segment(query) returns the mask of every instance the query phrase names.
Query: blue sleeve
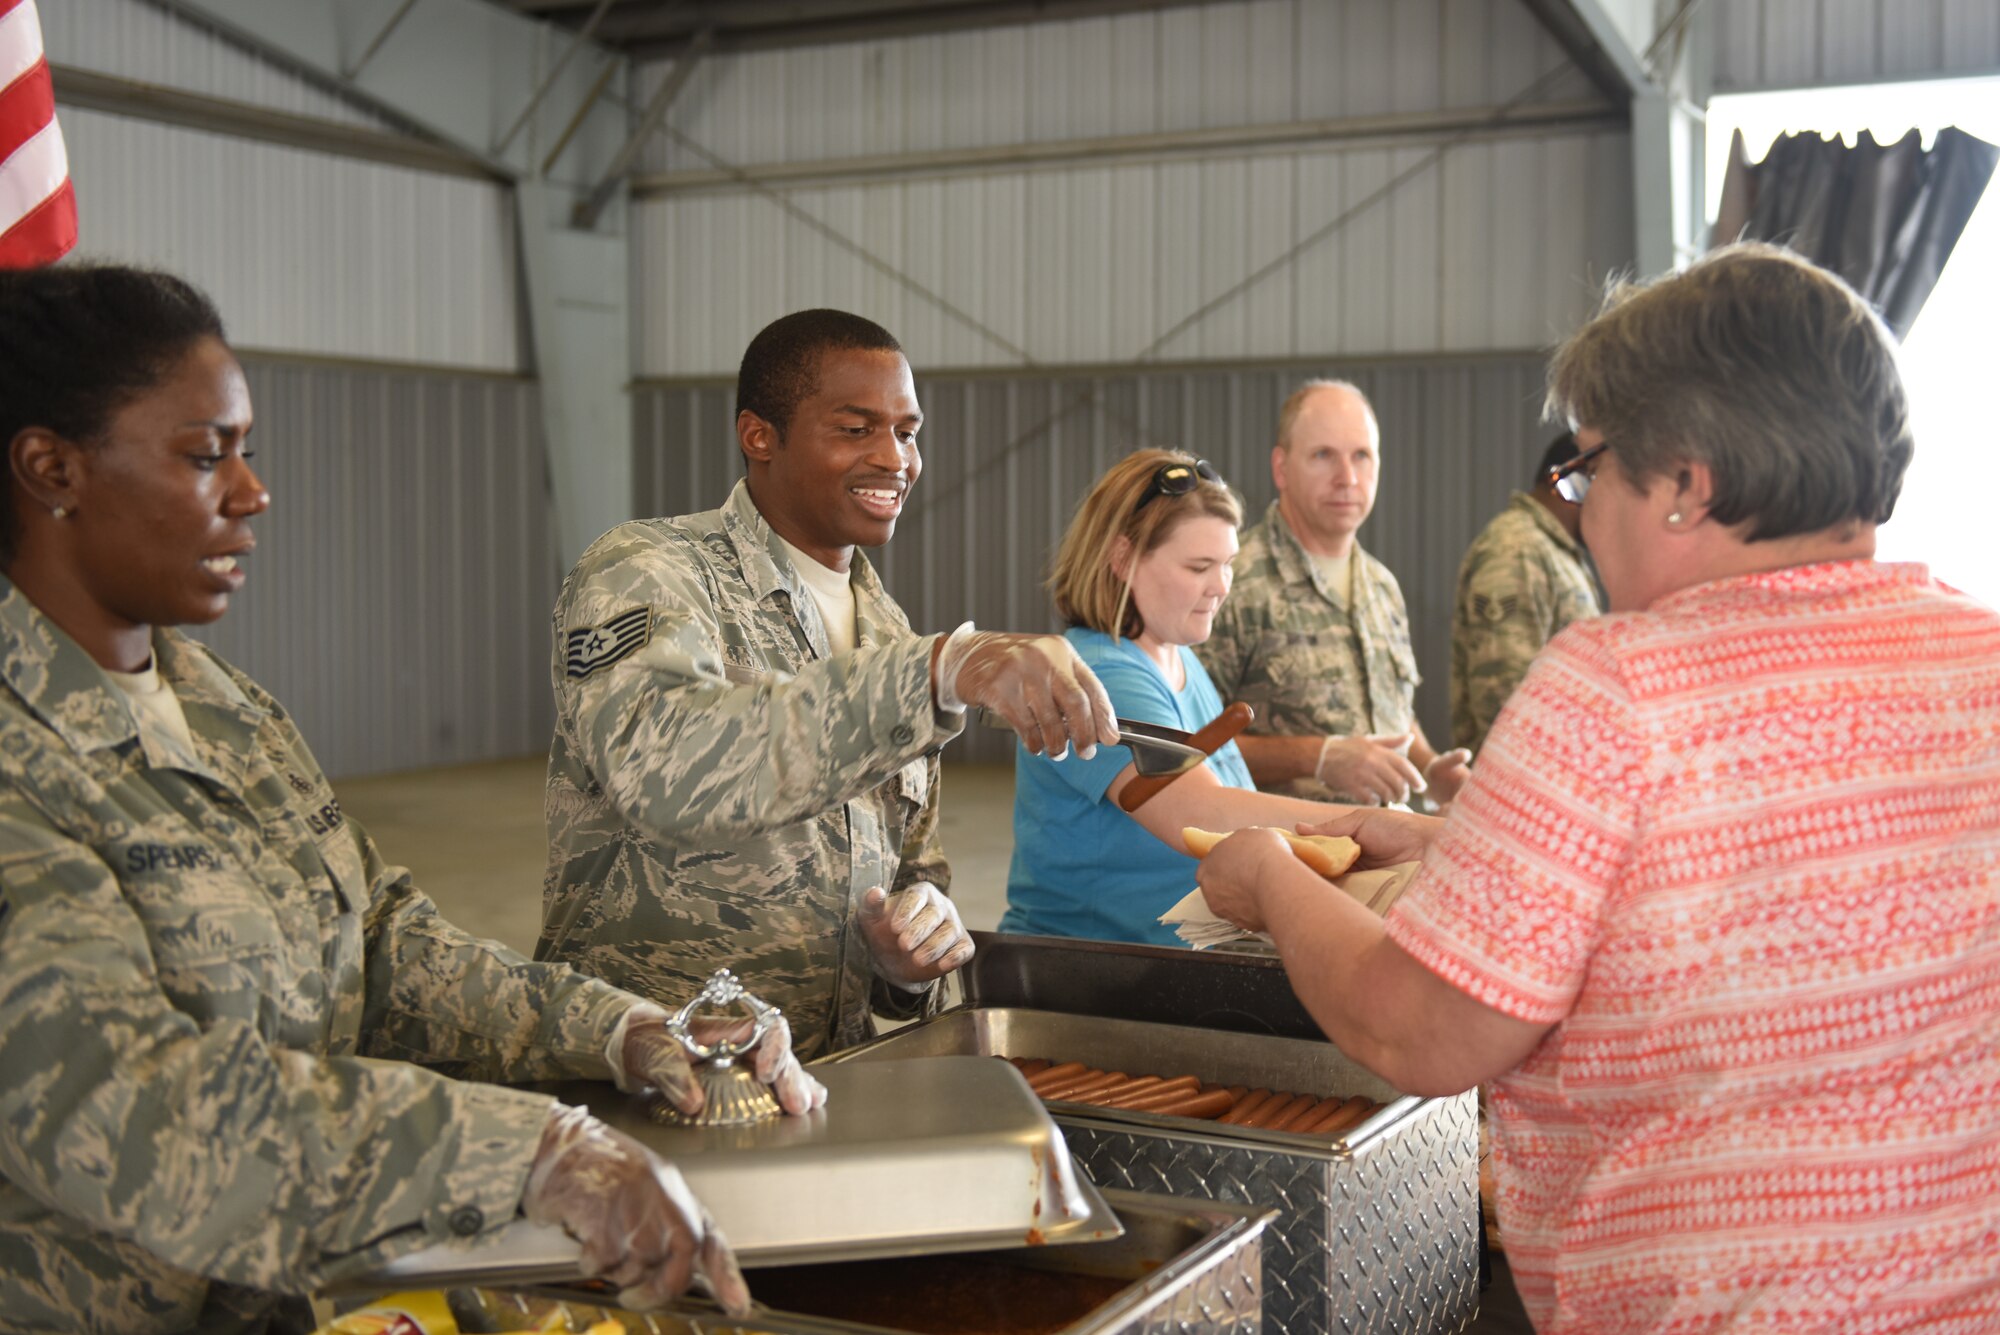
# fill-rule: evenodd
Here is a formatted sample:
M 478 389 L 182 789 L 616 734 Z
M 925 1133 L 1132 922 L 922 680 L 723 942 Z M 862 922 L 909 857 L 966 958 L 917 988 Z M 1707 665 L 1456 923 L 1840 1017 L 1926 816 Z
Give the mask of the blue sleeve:
M 1105 688 L 1119 717 L 1177 728 L 1181 725 L 1173 696 L 1155 671 L 1126 657 L 1106 657 L 1085 653 L 1085 660 Z M 1134 761 L 1130 748 L 1122 746 L 1100 746 L 1092 759 L 1086 761 L 1074 753 L 1060 763 L 1021 752 L 1027 764 L 1044 765 L 1085 798 L 1094 801 L 1104 797 L 1113 780 Z

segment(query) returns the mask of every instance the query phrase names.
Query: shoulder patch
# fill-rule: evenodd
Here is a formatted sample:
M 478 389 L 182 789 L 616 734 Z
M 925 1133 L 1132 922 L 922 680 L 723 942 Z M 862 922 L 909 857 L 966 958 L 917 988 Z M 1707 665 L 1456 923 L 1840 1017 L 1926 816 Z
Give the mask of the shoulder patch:
M 1513 617 L 1519 611 L 1519 598 L 1514 594 L 1492 597 L 1485 593 L 1476 593 L 1473 600 L 1475 617 L 1491 622 L 1498 622 Z
M 639 606 L 620 613 L 600 625 L 577 628 L 568 632 L 565 639 L 565 674 L 571 680 L 580 680 L 614 664 L 645 646 L 650 640 L 652 625 L 652 608 Z

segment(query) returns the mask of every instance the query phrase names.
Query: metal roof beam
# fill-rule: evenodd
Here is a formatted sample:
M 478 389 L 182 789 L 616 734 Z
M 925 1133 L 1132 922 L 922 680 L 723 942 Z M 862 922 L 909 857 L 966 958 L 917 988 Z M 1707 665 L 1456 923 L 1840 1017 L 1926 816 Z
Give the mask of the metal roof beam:
M 730 5 L 699 4 L 683 15 L 662 17 L 637 10 L 614 10 L 605 23 L 602 36 L 639 58 L 676 56 L 705 22 L 714 25 L 714 52 L 728 53 L 906 37 L 1161 10 L 1208 2 L 1203 0 L 970 0 L 955 4 L 833 5 L 804 11 L 813 16 L 802 20 L 797 4 L 744 2 Z
M 565 31 L 478 0 L 169 0 L 169 8 L 207 23 L 241 43 L 398 117 L 511 179 L 535 174 L 542 143 L 560 132 L 572 110 L 586 99 L 601 62 L 618 58 L 599 46 L 600 62 L 580 62 L 560 73 L 530 134 L 496 151 L 529 91 L 542 81 L 556 44 L 574 40 Z M 578 169 L 592 180 L 625 137 L 623 111 L 605 103 L 579 137 Z
M 1605 95 L 1619 102 L 1637 96 L 1654 86 L 1639 45 L 1628 31 L 1635 5 L 1617 0 L 1522 0 L 1523 4 L 1572 60 Z M 1646 0 L 1637 0 L 1637 8 L 1651 9 Z

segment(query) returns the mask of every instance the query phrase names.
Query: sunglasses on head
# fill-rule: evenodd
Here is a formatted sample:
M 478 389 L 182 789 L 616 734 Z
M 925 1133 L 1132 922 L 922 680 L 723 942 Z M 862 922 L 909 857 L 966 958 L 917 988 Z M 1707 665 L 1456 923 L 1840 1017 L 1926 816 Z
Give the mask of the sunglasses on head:
M 1197 460 L 1192 463 L 1174 461 L 1161 465 L 1154 473 L 1141 497 L 1134 508 L 1134 514 L 1157 497 L 1185 495 L 1193 491 L 1204 481 L 1221 485 L 1221 475 L 1205 460 Z

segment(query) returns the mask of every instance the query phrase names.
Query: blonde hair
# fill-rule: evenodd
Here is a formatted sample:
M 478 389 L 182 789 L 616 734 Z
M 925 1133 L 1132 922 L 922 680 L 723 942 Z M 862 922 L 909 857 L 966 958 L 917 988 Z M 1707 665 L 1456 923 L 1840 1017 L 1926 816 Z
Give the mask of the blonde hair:
M 1157 494 L 1141 506 L 1159 469 L 1177 463 L 1192 466 L 1199 462 L 1193 455 L 1177 450 L 1141 449 L 1119 461 L 1102 476 L 1080 504 L 1059 545 L 1047 583 L 1064 624 L 1087 627 L 1119 639 L 1137 637 L 1145 625 L 1130 601 L 1130 576 L 1120 578 L 1111 567 L 1119 538 L 1129 542 L 1132 563 L 1163 544 L 1181 521 L 1198 516 L 1216 517 L 1240 528 L 1243 512 L 1239 499 L 1225 483 L 1198 476 L 1193 490 L 1179 495 Z

